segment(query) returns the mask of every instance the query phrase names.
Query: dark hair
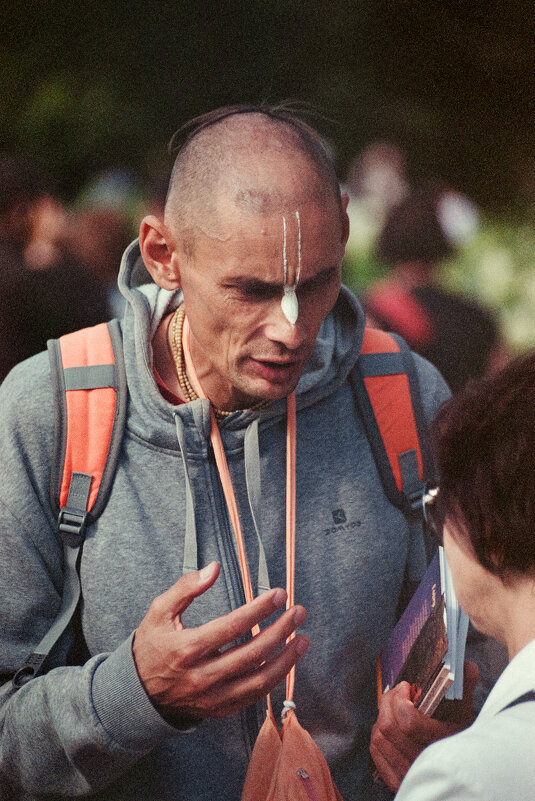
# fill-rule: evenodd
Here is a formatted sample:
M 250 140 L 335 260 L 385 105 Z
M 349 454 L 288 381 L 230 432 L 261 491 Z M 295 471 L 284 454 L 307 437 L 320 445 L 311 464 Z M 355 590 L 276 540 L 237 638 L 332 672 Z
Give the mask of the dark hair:
M 420 190 L 409 195 L 393 207 L 388 212 L 378 239 L 376 249 L 378 258 L 388 266 L 393 268 L 398 262 L 417 261 L 432 264 L 451 254 L 453 249 L 441 226 L 437 211 L 439 195 L 432 190 Z
M 487 570 L 502 577 L 509 573 L 525 573 L 535 568 L 535 351 L 512 360 L 500 373 L 470 383 L 441 407 L 432 426 L 432 434 L 440 481 L 440 502 L 454 532 L 469 541 L 479 561 Z

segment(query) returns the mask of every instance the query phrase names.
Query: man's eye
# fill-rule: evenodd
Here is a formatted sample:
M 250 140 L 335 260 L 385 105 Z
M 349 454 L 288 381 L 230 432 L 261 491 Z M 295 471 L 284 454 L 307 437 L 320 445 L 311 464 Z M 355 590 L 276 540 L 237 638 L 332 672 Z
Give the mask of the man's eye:
M 312 292 L 327 286 L 327 285 L 333 281 L 337 273 L 334 271 L 328 270 L 330 271 L 322 272 L 315 277 L 307 281 L 302 285 L 301 290 L 304 292 Z M 299 287 L 298 289 L 298 295 L 299 293 Z
M 273 285 L 261 283 L 251 283 L 229 288 L 234 291 L 239 295 L 246 299 L 255 300 L 268 300 L 281 295 L 281 288 Z

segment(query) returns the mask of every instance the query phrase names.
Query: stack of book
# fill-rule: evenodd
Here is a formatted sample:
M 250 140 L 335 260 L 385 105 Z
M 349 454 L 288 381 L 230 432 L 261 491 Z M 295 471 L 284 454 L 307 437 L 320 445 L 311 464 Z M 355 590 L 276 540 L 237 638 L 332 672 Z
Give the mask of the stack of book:
M 439 548 L 431 562 L 426 573 L 394 629 L 377 662 L 378 697 L 401 681 L 407 681 L 411 686 L 411 697 L 417 708 L 425 714 L 432 715 L 443 697 L 450 699 L 462 699 L 464 654 L 469 618 L 460 608 L 454 590 L 450 571 L 442 548 Z

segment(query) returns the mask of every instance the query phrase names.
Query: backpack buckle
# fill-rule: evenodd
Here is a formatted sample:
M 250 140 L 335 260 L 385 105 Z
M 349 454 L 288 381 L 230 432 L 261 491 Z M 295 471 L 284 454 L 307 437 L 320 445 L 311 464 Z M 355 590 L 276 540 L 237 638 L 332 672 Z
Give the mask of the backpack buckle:
M 86 511 L 83 512 L 65 507 L 60 511 L 58 518 L 58 527 L 64 543 L 73 548 L 79 547 L 84 542 L 86 526 L 89 520 L 89 513 Z
M 423 509 L 422 505 L 422 501 L 424 493 L 424 486 L 422 485 L 419 489 L 411 493 L 406 496 L 411 512 L 420 514 Z

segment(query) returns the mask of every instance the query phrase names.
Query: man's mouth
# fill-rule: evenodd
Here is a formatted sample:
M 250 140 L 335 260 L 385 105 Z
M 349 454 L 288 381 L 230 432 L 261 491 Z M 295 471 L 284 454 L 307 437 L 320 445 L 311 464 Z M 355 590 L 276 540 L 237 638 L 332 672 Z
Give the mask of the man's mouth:
M 301 362 L 297 360 L 274 360 L 260 359 L 251 357 L 251 363 L 255 372 L 261 377 L 269 381 L 276 383 L 283 383 L 291 377 L 300 366 Z

